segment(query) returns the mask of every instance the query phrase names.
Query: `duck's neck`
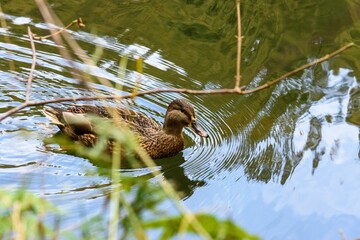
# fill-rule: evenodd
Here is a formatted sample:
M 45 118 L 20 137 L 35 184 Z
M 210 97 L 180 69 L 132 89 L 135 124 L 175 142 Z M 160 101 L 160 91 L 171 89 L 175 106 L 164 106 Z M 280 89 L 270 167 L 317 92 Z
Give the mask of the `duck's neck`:
M 163 131 L 167 134 L 174 135 L 182 138 L 182 134 L 183 126 L 177 122 L 171 121 L 171 119 L 166 119 L 163 126 Z

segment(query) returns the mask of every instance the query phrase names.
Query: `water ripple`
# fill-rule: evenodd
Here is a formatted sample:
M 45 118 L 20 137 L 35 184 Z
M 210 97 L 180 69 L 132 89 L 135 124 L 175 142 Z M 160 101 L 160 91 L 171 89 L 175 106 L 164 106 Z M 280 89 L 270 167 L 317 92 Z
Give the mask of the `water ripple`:
M 238 97 L 216 96 L 190 96 L 174 93 L 163 93 L 135 98 L 134 103 L 127 101 L 122 102 L 125 106 L 144 113 L 162 124 L 168 103 L 177 98 L 185 98 L 192 102 L 197 113 L 197 120 L 209 134 L 209 138 L 204 139 L 188 129 L 185 130 L 186 148 L 175 158 L 182 159 L 181 166 L 189 178 L 204 180 L 221 176 L 220 172 L 233 171 L 242 167 L 249 179 L 266 181 L 279 174 L 288 166 L 283 164 L 293 158 L 291 164 L 296 165 L 309 146 L 318 146 L 322 141 L 308 135 L 321 130 L 314 122 L 319 121 L 321 126 L 325 121 L 343 122 L 348 104 L 347 93 L 354 82 L 353 78 L 345 77 L 350 73 L 343 70 L 338 77 L 329 72 L 329 81 L 313 83 L 315 74 L 312 69 L 307 69 L 300 79 L 290 79 L 275 86 L 271 93 Z M 47 48 L 52 48 L 56 45 L 51 41 L 37 42 L 38 50 L 38 64 L 33 84 L 32 98 L 37 100 L 69 96 L 91 96 L 95 93 L 108 95 L 131 92 L 139 78 L 139 74 L 130 68 L 125 71 L 124 79 L 119 79 L 118 74 L 119 68 L 117 63 L 121 55 L 128 54 L 130 61 L 134 61 L 141 55 L 147 67 L 162 71 L 174 70 L 179 81 L 173 82 L 160 79 L 147 72 L 141 75 L 140 90 L 150 90 L 156 88 L 194 87 L 199 89 L 218 88 L 222 86 L 217 83 L 208 82 L 205 86 L 198 80 L 189 78 L 186 71 L 172 62 L 163 58 L 159 49 L 154 50 L 137 44 L 128 45 L 120 43 L 116 38 L 106 36 L 100 37 L 88 33 L 70 31 L 78 41 L 84 44 L 99 45 L 108 51 L 96 66 L 89 66 L 75 59 L 70 61 L 63 59 L 58 53 L 49 53 Z M 1 64 L 15 60 L 20 67 L 20 73 L 15 76 L 8 72 L 0 72 L 0 87 L 7 95 L 0 98 L 0 111 L 2 112 L 24 101 L 26 85 L 24 80 L 20 80 L 21 75 L 27 75 L 32 56 L 30 46 L 24 47 L 17 43 L 27 41 L 25 37 L 6 31 L 1 31 L 0 35 L 7 35 L 13 38 L 13 43 L 0 43 Z M 1 136 L 4 145 L 2 163 L 5 168 L 17 171 L 28 168 L 35 162 L 49 154 L 35 150 L 31 157 L 26 157 L 21 149 L 28 147 L 28 144 L 38 145 L 39 137 L 30 138 L 29 142 L 19 146 L 19 154 L 11 154 L 11 143 L 20 137 L 9 133 L 20 128 L 33 132 L 40 125 L 48 125 L 48 120 L 40 117 L 40 107 L 31 108 L 34 118 L 28 117 L 26 112 L 19 113 L 16 118 L 6 121 L 7 126 L 1 133 L 7 132 Z M 93 77 L 100 77 L 114 84 L 122 84 L 122 90 L 96 83 L 92 83 L 93 91 L 79 88 L 78 82 L 74 76 L 66 71 L 70 66 Z M 250 85 L 254 87 L 262 83 L 268 71 L 264 67 L 255 77 Z M 66 175 L 68 162 L 66 157 L 56 154 L 57 158 L 62 160 L 56 173 Z M 150 172 L 144 168 L 138 169 L 122 169 L 123 172 L 135 175 L 146 175 Z M 44 127 L 39 131 L 46 135 L 53 131 Z M 47 29 L 48 25 L 36 24 L 36 26 Z M 108 104 L 118 104 L 114 100 Z M 337 99 L 342 101 L 340 108 Z M 305 90 L 302 95 L 299 90 Z M 303 109 L 310 109 L 306 113 Z M 284 151 L 289 155 L 282 155 Z M 10 15 L 6 18 L 13 19 Z M 42 145 L 35 148 L 41 149 Z

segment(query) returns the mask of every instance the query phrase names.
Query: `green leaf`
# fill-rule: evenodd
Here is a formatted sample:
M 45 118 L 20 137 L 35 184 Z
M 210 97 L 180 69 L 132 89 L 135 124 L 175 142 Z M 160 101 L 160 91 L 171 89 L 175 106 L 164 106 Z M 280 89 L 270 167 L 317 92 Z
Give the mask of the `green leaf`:
M 218 220 L 215 216 L 207 214 L 196 214 L 195 216 L 200 223 L 213 239 L 231 239 L 256 240 L 260 238 L 258 236 L 252 235 L 248 233 L 243 229 L 235 224 L 230 220 Z M 179 234 L 179 228 L 184 220 L 182 216 L 177 216 L 175 217 L 169 217 L 148 222 L 144 224 L 144 228 L 159 228 L 163 230 L 163 234 L 161 239 L 168 239 L 175 236 Z M 187 233 L 197 234 L 189 223 L 189 226 L 186 230 Z

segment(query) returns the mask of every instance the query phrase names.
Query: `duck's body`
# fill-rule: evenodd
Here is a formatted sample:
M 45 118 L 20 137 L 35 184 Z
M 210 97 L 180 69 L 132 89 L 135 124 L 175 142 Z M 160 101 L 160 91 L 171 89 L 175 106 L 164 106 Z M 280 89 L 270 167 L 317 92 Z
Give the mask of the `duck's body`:
M 59 127 L 62 132 L 73 140 L 90 147 L 94 146 L 97 142 L 98 138 L 94 131 L 94 125 L 88 116 L 91 115 L 106 119 L 117 119 L 117 123 L 128 127 L 137 134 L 141 146 L 146 150 L 150 157 L 155 159 L 167 157 L 175 155 L 184 148 L 184 140 L 182 134 L 183 127 L 190 127 L 198 134 L 203 137 L 207 137 L 207 133 L 196 123 L 194 110 L 190 103 L 184 100 L 177 99 L 170 103 L 165 116 L 164 126 L 162 126 L 152 119 L 142 113 L 123 108 L 114 108 L 86 105 L 75 105 L 66 109 L 52 108 L 48 107 L 44 108 L 44 114 L 54 123 Z

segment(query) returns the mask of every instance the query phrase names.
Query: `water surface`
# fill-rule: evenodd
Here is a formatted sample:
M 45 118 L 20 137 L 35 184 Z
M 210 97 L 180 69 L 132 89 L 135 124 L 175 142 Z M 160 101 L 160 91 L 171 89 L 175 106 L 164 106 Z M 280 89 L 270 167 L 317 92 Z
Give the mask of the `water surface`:
M 189 130 L 185 131 L 186 147 L 178 156 L 160 161 L 159 167 L 164 178 L 174 182 L 186 205 L 193 211 L 206 211 L 225 218 L 229 217 L 249 231 L 266 239 L 339 239 L 340 228 L 350 240 L 360 236 L 360 184 L 357 176 L 360 171 L 359 119 L 359 49 L 355 47 L 340 55 L 293 76 L 275 86 L 255 94 L 243 96 L 227 95 L 196 96 L 165 93 L 135 98 L 135 104 L 125 101 L 126 105 L 135 110 L 141 111 L 162 123 L 168 103 L 175 98 L 186 98 L 194 104 L 200 122 L 210 134 L 210 139 L 202 139 Z M 91 74 L 106 79 L 114 84 L 123 83 L 123 91 L 97 84 L 92 85 L 99 94 L 130 92 L 138 77 L 135 58 L 144 57 L 144 71 L 141 90 L 166 87 L 202 89 L 214 89 L 232 87 L 234 83 L 236 56 L 236 14 L 233 1 L 190 1 L 81 1 L 52 1 L 51 5 L 62 21 L 67 23 L 81 16 L 87 25 L 85 29 L 69 31 L 91 57 L 100 46 L 103 52 Z M 242 56 L 242 84 L 254 87 L 335 50 L 349 42 L 359 43 L 360 29 L 359 1 L 354 0 L 342 1 L 280 1 L 242 2 L 243 51 Z M 43 141 L 58 131 L 42 114 L 40 106 L 26 109 L 0 123 L 0 187 L 10 189 L 25 185 L 31 191 L 46 197 L 66 212 L 65 227 L 102 212 L 111 180 L 108 176 L 88 174 L 89 170 L 96 171 L 99 167 L 87 159 L 71 155 L 55 146 L 48 148 Z M 25 3 L 15 0 L 1 3 L 8 28 L 0 27 L 0 114 L 20 104 L 25 100 L 26 81 L 32 58 L 26 27 L 30 26 L 37 34 L 47 34 L 47 28 L 35 3 Z M 69 65 L 80 71 L 88 71 L 89 67 L 76 58 L 70 63 L 61 57 L 54 41 L 37 42 L 38 61 L 32 91 L 32 99 L 39 100 L 70 96 L 93 96 L 93 92 L 80 87 L 76 76 L 70 72 Z M 129 55 L 129 60 L 124 81 L 118 78 L 118 64 L 122 55 Z M 130 172 L 135 176 L 148 176 L 148 169 L 122 169 L 126 173 Z

